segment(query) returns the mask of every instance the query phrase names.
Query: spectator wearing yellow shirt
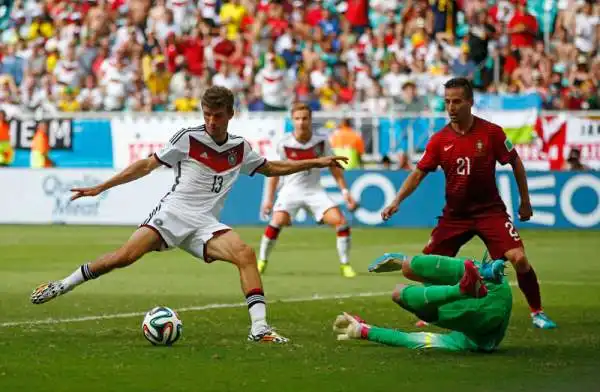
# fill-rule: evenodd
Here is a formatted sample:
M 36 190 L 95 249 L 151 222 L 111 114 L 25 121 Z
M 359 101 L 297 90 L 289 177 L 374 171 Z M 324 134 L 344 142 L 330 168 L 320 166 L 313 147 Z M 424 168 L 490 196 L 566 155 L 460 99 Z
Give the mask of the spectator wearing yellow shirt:
M 46 62 L 46 70 L 49 74 L 53 74 L 59 59 L 59 54 L 56 39 L 49 39 L 45 45 L 45 49 L 47 53 Z
M 198 110 L 199 100 L 192 95 L 192 89 L 189 87 L 187 87 L 184 93 L 184 97 L 176 98 L 174 102 L 174 107 L 175 111 L 180 112 L 189 112 Z
M 28 40 L 36 40 L 39 36 L 47 39 L 54 35 L 54 27 L 52 21 L 45 19 L 41 11 L 36 10 L 33 15 L 33 19 L 29 29 Z
M 246 13 L 246 10 L 244 6 L 240 4 L 240 0 L 231 0 L 224 4 L 221 8 L 219 16 L 221 24 L 227 26 L 228 39 L 235 40 L 238 36 L 240 26 L 242 19 Z
M 68 86 L 64 88 L 63 95 L 62 99 L 59 100 L 58 105 L 59 110 L 66 112 L 76 112 L 81 111 L 81 105 L 77 99 L 77 95 L 74 88 Z
M 159 108 L 164 107 L 168 100 L 169 87 L 172 74 L 167 70 L 164 56 L 159 56 L 153 60 L 153 67 L 146 80 L 145 81 L 152 98 L 153 106 Z
M 336 105 L 337 101 L 337 97 L 336 90 L 333 84 L 333 82 L 329 77 L 324 85 L 318 90 L 319 94 L 318 93 L 320 103 L 323 109 L 328 110 L 334 109 Z

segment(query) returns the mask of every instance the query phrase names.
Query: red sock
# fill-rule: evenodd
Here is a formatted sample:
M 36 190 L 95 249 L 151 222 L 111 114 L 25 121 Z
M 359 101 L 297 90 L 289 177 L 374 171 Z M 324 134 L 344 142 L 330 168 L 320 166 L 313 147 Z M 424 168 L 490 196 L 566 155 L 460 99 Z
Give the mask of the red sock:
M 522 273 L 517 273 L 518 284 L 526 299 L 532 312 L 538 312 L 542 310 L 541 298 L 540 289 L 536 274 L 532 266 L 528 272 Z
M 278 227 L 272 225 L 268 225 L 265 230 L 265 234 L 264 232 L 265 237 L 271 240 L 276 240 L 279 234 L 281 229 Z

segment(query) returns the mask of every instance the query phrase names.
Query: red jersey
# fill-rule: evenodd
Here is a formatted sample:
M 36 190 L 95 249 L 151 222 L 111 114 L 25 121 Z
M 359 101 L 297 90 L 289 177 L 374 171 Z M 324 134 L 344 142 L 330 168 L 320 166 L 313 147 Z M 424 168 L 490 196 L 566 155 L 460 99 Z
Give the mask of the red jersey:
M 525 32 L 519 33 L 514 33 L 510 35 L 511 46 L 515 48 L 529 47 L 533 47 L 535 40 L 535 35 L 538 29 L 538 24 L 536 18 L 532 15 L 527 13 L 523 14 L 516 12 L 510 21 L 508 25 L 509 28 L 513 28 L 520 24 L 524 24 L 527 29 Z
M 419 169 L 425 172 L 432 172 L 440 165 L 445 173 L 446 183 L 446 204 L 443 215 L 455 217 L 471 217 L 477 215 L 484 215 L 489 212 L 507 211 L 499 194 L 496 183 L 496 161 L 505 164 L 513 161 L 517 156 L 516 152 L 500 126 L 487 121 L 475 116 L 471 130 L 464 135 L 458 134 L 449 124 L 435 134 L 427 144 L 425 153 L 417 165 Z

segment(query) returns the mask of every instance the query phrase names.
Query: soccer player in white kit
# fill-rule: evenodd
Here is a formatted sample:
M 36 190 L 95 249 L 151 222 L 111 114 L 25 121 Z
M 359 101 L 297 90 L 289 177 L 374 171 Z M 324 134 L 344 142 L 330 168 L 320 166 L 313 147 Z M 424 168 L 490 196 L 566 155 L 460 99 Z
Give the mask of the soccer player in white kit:
M 283 226 L 290 225 L 292 217 L 302 208 L 309 210 L 317 221 L 335 227 L 337 235 L 337 246 L 342 276 L 350 278 L 357 275 L 349 263 L 349 254 L 351 239 L 349 226 L 343 214 L 337 205 L 328 196 L 320 183 L 320 170 L 316 169 L 289 175 L 283 178 L 283 184 L 275 201 L 275 195 L 279 180 L 278 176 L 269 179 L 266 199 L 263 205 L 263 211 L 265 215 L 273 214 L 261 240 L 258 264 L 259 272 L 264 273 L 267 267 L 268 259 Z M 332 155 L 327 135 L 312 131 L 312 115 L 310 107 L 303 103 L 295 103 L 292 108 L 291 113 L 294 131 L 282 139 L 278 146 L 278 152 L 280 159 L 290 162 L 302 162 L 303 160 Z M 331 166 L 331 172 L 341 190 L 347 206 L 352 212 L 356 207 L 356 203 L 348 192 L 342 168 Z
M 170 192 L 163 197 L 157 206 L 122 247 L 78 268 L 66 278 L 41 285 L 32 292 L 31 301 L 35 304 L 44 303 L 71 290 L 81 284 L 118 268 L 129 266 L 147 253 L 178 247 L 198 258 L 210 263 L 215 260 L 224 260 L 236 265 L 240 274 L 242 290 L 246 296 L 251 322 L 248 340 L 263 342 L 284 343 L 288 340 L 274 331 L 267 323 L 264 293 L 254 251 L 229 227 L 219 222 L 218 218 L 226 197 L 240 173 L 251 175 L 257 172 L 267 176 L 281 176 L 315 168 L 340 167 L 339 161 L 346 161 L 344 157 L 325 157 L 301 161 L 268 161 L 253 151 L 246 139 L 228 133 L 228 123 L 233 115 L 233 94 L 226 88 L 213 86 L 206 91 L 201 101 L 205 125 L 181 130 L 174 135 L 163 149 L 152 156 L 135 162 L 105 182 L 94 187 L 73 189 L 72 201 L 81 197 L 95 196 L 111 188 L 143 177 L 162 165 L 174 168 L 175 180 Z

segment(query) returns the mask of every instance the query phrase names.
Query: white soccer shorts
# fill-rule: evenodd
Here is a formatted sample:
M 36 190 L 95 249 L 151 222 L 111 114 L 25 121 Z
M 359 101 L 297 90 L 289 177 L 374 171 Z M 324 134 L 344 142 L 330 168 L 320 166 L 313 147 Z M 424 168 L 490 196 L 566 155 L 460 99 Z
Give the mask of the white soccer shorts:
M 273 212 L 282 211 L 287 212 L 292 219 L 302 207 L 303 208 L 311 212 L 317 222 L 321 222 L 326 211 L 338 205 L 332 201 L 324 190 L 312 190 L 308 191 L 286 191 L 279 194 L 274 205 Z
M 195 257 L 203 260 L 208 263 L 215 261 L 207 257 L 206 252 L 206 245 L 209 240 L 220 233 L 231 230 L 230 227 L 218 221 L 214 216 L 207 214 L 200 216 L 195 216 L 193 220 L 185 218 L 184 214 L 171 208 L 165 203 L 161 203 L 154 209 L 146 220 L 139 227 L 148 227 L 158 233 L 166 245 L 160 250 L 166 250 L 178 247 Z

